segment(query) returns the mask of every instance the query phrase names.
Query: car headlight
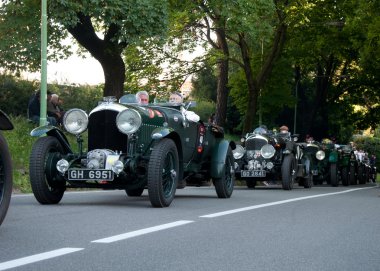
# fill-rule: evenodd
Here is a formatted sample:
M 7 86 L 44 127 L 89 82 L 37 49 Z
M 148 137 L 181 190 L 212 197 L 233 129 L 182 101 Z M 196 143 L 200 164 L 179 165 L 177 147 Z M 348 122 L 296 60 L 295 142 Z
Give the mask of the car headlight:
M 118 128 L 122 133 L 127 134 L 131 134 L 136 132 L 140 127 L 142 123 L 142 119 L 141 116 L 136 110 L 132 109 L 127 109 L 122 111 L 117 115 L 116 119 L 116 123 Z
M 77 135 L 83 132 L 87 129 L 88 123 L 88 116 L 86 112 L 80 109 L 71 109 L 65 113 L 63 120 L 63 125 L 66 130 L 70 133 Z
M 245 151 L 244 147 L 240 145 L 236 145 L 236 147 L 233 151 L 234 160 L 235 159 L 237 160 L 240 159 L 244 156 L 245 152 Z
M 263 146 L 260 151 L 262 156 L 264 157 L 262 158 L 268 159 L 273 157 L 275 153 L 275 149 L 272 145 L 268 144 L 267 144 Z
M 321 150 L 319 150 L 318 152 L 317 150 L 316 157 L 318 160 L 323 160 L 325 157 L 325 152 Z

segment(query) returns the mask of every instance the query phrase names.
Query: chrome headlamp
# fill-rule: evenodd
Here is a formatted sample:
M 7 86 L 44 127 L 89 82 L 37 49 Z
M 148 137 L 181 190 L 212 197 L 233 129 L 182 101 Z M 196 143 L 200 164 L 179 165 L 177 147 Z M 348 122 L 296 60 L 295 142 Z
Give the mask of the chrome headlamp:
M 241 159 L 244 155 L 245 154 L 245 150 L 243 146 L 239 145 L 236 145 L 236 147 L 233 151 L 233 155 L 235 160 Z
M 86 130 L 88 125 L 88 116 L 86 112 L 80 109 L 71 109 L 65 113 L 63 120 L 63 125 L 66 130 L 70 133 L 76 135 L 80 134 Z
M 127 109 L 122 111 L 117 115 L 116 120 L 116 124 L 121 133 L 127 134 L 131 134 L 136 132 L 140 127 L 142 123 L 142 119 L 141 116 L 136 110 L 132 109 Z
M 268 144 L 267 144 L 263 146 L 260 151 L 262 156 L 264 157 L 262 158 L 268 159 L 273 157 L 275 153 L 275 149 L 272 145 Z
M 316 157 L 318 160 L 323 160 L 325 157 L 325 152 L 321 150 L 319 150 L 318 152 L 317 150 Z

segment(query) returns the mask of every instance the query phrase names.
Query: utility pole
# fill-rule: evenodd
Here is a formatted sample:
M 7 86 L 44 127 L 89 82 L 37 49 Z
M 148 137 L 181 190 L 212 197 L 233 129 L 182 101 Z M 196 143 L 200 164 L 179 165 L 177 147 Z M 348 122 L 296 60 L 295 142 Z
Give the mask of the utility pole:
M 46 125 L 47 123 L 46 115 L 47 111 L 47 0 L 42 0 L 41 3 L 41 71 L 40 94 L 40 126 Z

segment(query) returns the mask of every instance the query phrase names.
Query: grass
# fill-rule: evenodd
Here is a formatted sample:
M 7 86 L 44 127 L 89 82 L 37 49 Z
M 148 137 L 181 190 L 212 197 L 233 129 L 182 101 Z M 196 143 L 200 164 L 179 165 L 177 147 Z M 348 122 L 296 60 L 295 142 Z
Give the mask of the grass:
M 2 133 L 6 139 L 8 144 L 12 159 L 13 163 L 13 186 L 15 192 L 20 192 L 27 193 L 31 192 L 31 188 L 29 180 L 29 159 L 33 144 L 38 139 L 35 137 L 31 137 L 30 132 L 36 127 L 33 123 L 28 122 L 26 118 L 21 116 L 13 117 L 11 115 L 11 120 L 14 126 L 14 129 L 10 131 L 2 131 Z M 74 150 L 76 151 L 76 142 L 75 137 L 66 134 L 71 146 L 75 146 Z

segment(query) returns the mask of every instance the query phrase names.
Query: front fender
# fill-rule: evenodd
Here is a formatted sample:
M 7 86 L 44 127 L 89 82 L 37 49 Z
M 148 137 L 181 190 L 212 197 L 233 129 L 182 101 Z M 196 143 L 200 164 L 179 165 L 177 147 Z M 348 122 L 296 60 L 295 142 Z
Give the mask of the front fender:
M 14 127 L 8 116 L 2 111 L 0 109 L 0 130 L 12 130 Z
M 227 154 L 228 156 L 228 152 L 230 145 L 231 144 L 227 141 L 229 140 L 222 139 L 221 140 L 217 140 L 212 150 L 211 159 L 211 177 L 214 178 L 219 178 L 223 177 L 224 170 L 226 158 Z
M 329 162 L 332 163 L 337 163 L 338 159 L 338 153 L 336 151 L 332 151 L 329 156 Z
M 36 128 L 31 131 L 30 135 L 35 137 L 39 137 L 46 134 L 46 135 L 55 137 L 61 144 L 63 148 L 65 154 L 69 153 L 73 153 L 73 152 L 68 141 L 66 136 L 65 135 L 61 130 L 54 126 L 47 125 L 45 126 L 41 126 Z
M 155 129 L 154 129 L 151 135 L 151 138 L 155 140 L 163 138 L 167 136 L 172 132 L 174 131 L 174 129 L 169 127 L 160 127 Z

